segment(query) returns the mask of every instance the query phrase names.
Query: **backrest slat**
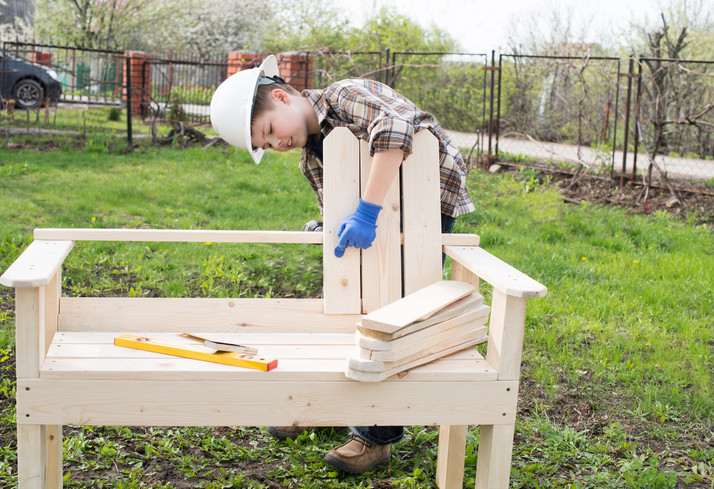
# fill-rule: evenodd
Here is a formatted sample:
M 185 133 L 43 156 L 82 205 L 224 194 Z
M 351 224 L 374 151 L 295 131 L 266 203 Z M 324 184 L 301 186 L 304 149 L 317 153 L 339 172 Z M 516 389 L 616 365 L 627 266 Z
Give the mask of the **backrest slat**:
M 412 154 L 402 163 L 402 212 L 404 240 L 403 256 L 404 284 L 404 294 L 408 295 L 442 279 L 440 188 L 440 172 L 438 162 L 439 154 L 437 138 L 427 131 L 421 131 L 414 136 Z
M 395 178 L 388 191 L 381 211 L 377 221 L 377 236 L 372 246 L 362 251 L 362 313 L 368 313 L 385 306 L 401 298 L 402 291 L 401 280 L 402 279 L 400 229 L 401 212 L 400 205 L 400 185 L 399 178 Z M 369 143 L 361 140 L 360 154 L 361 162 L 361 186 L 364 191 L 371 167 L 372 159 L 369 155 Z
M 323 222 L 324 245 L 323 252 L 323 289 L 325 308 L 325 314 L 357 314 L 361 312 L 360 259 L 360 250 L 351 247 L 346 250 L 343 257 L 338 258 L 333 254 L 338 242 L 337 233 L 341 222 L 356 209 L 359 199 L 360 182 L 359 157 L 359 142 L 347 128 L 335 128 L 325 140 L 323 151 L 323 176 L 324 180 L 323 193 L 323 205 L 324 209 Z

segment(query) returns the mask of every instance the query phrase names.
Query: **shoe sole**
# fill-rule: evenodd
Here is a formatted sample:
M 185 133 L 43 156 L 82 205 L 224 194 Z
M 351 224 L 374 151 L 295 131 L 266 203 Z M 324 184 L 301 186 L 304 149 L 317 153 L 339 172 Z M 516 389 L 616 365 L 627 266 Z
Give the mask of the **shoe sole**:
M 362 474 L 369 471 L 378 466 L 388 464 L 391 459 L 391 452 L 387 455 L 377 460 L 371 464 L 365 467 L 356 468 L 350 465 L 342 459 L 333 456 L 328 452 L 324 457 L 324 461 L 330 465 L 344 472 L 352 474 Z

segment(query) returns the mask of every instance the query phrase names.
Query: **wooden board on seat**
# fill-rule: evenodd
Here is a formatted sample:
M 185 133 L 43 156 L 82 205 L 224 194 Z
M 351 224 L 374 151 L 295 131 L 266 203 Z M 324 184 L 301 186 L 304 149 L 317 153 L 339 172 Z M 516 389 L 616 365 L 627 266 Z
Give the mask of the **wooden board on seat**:
M 265 379 L 264 375 L 270 375 L 270 380 L 313 381 L 348 381 L 344 375 L 347 358 L 355 351 L 354 334 L 321 334 L 273 333 L 233 334 L 219 333 L 211 334 L 232 341 L 241 342 L 258 348 L 259 352 L 279 359 L 278 367 L 267 372 L 163 355 L 153 352 L 139 351 L 113 346 L 114 333 L 65 332 L 56 334 L 41 368 L 40 377 L 46 379 L 89 380 L 156 380 L 175 381 L 194 380 L 213 381 L 220 380 L 243 381 L 254 381 Z M 497 371 L 474 349 L 464 351 L 413 370 L 408 381 L 429 381 L 450 382 L 482 380 L 486 381 L 497 380 Z M 194 340 L 171 333 L 150 333 L 154 336 L 178 342 L 190 343 Z
M 361 323 L 363 328 L 391 334 L 410 324 L 427 319 L 459 300 L 476 291 L 474 286 L 465 282 L 451 281 L 438 281 L 363 317 Z

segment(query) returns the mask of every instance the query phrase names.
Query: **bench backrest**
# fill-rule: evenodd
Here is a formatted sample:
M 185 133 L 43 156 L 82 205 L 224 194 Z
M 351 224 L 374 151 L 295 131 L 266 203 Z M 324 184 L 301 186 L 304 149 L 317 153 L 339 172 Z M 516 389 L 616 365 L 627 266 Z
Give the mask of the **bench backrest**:
M 442 278 L 442 251 L 438 141 L 429 131 L 421 131 L 415 135 L 412 154 L 403 162 L 399 178 L 392 182 L 377 222 L 377 236 L 372 246 L 364 250 L 349 247 L 342 258 L 335 257 L 334 249 L 337 244 L 337 232 L 342 220 L 355 210 L 370 171 L 372 160 L 367 142 L 358 139 L 346 128 L 335 128 L 325 140 L 323 165 L 324 187 L 324 248 L 323 253 L 325 314 L 350 314 L 369 313 Z

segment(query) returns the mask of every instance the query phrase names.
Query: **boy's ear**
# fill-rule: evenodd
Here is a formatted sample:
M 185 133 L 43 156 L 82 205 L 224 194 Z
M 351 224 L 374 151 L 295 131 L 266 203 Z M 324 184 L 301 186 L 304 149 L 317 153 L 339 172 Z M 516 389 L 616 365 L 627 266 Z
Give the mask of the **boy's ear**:
M 290 98 L 289 94 L 285 91 L 281 89 L 277 88 L 276 88 L 271 91 L 271 97 L 275 102 L 279 101 L 281 102 L 289 105 L 291 101 Z

